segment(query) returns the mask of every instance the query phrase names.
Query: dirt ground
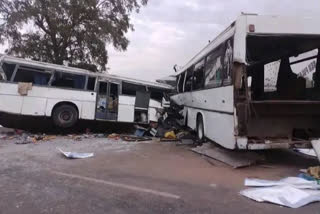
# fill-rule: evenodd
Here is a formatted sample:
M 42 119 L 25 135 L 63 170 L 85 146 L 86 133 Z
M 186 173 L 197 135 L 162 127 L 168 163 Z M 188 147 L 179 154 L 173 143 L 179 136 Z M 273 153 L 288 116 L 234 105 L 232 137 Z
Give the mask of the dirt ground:
M 278 179 L 290 176 L 297 176 L 299 169 L 319 164 L 316 160 L 308 159 L 286 151 L 278 151 L 266 152 L 267 159 L 265 163 L 242 169 L 234 169 L 216 161 L 211 161 L 190 151 L 188 147 L 177 146 L 171 142 L 166 143 L 155 141 L 138 143 L 134 142 L 125 142 L 103 138 L 85 139 L 81 141 L 75 141 L 66 137 L 59 137 L 55 140 L 33 144 L 19 145 L 15 144 L 15 140 L 0 140 L 0 187 L 1 191 L 0 209 L 1 213 L 31 213 L 68 213 L 72 214 L 89 213 L 231 213 L 319 213 L 320 203 L 315 203 L 299 209 L 290 209 L 271 204 L 254 202 L 239 195 L 239 191 L 245 188 L 243 184 L 245 178 L 252 177 L 267 179 Z M 58 148 L 65 151 L 94 152 L 95 156 L 92 158 L 79 160 L 70 160 L 65 158 L 58 152 Z

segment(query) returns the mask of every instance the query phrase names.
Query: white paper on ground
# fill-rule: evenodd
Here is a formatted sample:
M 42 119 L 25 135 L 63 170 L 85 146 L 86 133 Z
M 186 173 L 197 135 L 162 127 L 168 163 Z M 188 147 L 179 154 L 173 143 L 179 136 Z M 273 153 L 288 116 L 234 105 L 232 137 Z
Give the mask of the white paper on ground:
M 320 140 L 312 140 L 311 142 L 314 150 L 320 162 Z
M 292 208 L 298 208 L 306 205 L 313 202 L 320 201 L 320 191 L 316 190 L 301 189 L 288 185 L 278 186 L 259 188 L 254 188 L 241 191 L 240 194 L 253 200 L 260 202 L 268 202 Z
M 69 152 L 65 152 L 60 149 L 58 150 L 66 157 L 72 159 L 80 159 L 89 158 L 94 156 L 94 153 L 85 153 Z
M 314 149 L 296 149 L 296 151 L 300 152 L 300 153 L 314 157 L 317 157 L 316 152 L 315 153 Z
M 320 185 L 318 185 L 317 181 L 309 181 L 302 178 L 296 177 L 287 177 L 289 178 L 285 178 L 278 181 L 268 180 L 258 179 L 254 179 L 246 178 L 245 181 L 245 186 L 254 187 L 265 187 L 280 186 L 289 185 L 296 188 L 301 189 L 320 189 Z

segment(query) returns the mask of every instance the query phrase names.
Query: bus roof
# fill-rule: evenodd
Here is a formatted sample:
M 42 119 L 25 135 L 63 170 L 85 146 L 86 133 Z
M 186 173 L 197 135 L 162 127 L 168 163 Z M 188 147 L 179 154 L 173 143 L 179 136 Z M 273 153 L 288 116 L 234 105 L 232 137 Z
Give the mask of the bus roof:
M 186 71 L 188 68 L 197 63 L 201 60 L 217 47 L 231 37 L 234 36 L 234 61 L 242 63 L 246 63 L 246 39 L 247 35 L 289 35 L 320 35 L 320 28 L 317 27 L 320 18 L 301 17 L 293 16 L 272 16 L 252 14 L 242 14 L 228 27 L 213 40 L 197 54 L 185 65 L 180 69 L 176 75 L 178 75 Z M 250 30 L 249 26 L 253 26 Z
M 138 84 L 147 86 L 152 87 L 170 90 L 174 89 L 172 87 L 172 86 L 166 84 L 148 81 L 140 80 L 132 78 L 125 77 L 103 73 L 97 73 L 93 72 L 83 69 L 77 68 L 61 65 L 54 64 L 37 61 L 26 59 L 19 58 L 7 55 L 1 54 L 0 55 L 0 62 L 5 61 L 5 62 L 14 63 L 26 66 L 46 69 L 54 71 L 56 70 L 70 73 L 81 74 L 100 77 L 108 79 L 115 80 L 126 81 L 134 84 Z

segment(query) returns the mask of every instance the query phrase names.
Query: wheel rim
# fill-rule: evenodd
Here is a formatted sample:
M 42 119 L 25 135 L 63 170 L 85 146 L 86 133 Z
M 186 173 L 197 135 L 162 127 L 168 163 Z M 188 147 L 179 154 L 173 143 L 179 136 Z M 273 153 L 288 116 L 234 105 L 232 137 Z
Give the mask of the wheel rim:
M 69 111 L 63 111 L 59 116 L 60 120 L 64 122 L 69 122 L 72 118 L 72 113 Z

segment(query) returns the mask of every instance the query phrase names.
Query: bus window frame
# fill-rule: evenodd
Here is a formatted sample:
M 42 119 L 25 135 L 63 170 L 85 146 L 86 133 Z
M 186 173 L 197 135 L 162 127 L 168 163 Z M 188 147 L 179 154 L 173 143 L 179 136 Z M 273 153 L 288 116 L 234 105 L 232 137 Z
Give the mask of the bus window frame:
M 193 87 L 194 71 L 194 66 L 190 66 L 185 72 L 184 82 L 183 89 L 183 93 L 193 92 L 191 91 L 193 91 Z M 186 85 L 188 77 L 191 72 L 191 84 L 190 88 L 191 87 L 189 91 L 186 91 Z
M 134 83 L 130 81 L 125 81 L 125 80 L 120 82 L 120 83 L 117 81 L 112 80 L 108 80 L 111 82 L 113 81 L 113 83 L 121 85 L 120 86 L 119 95 L 126 96 L 128 96 L 135 97 L 136 95 L 137 94 L 133 95 L 127 94 L 123 94 L 123 87 L 124 89 L 123 84 L 126 83 L 124 84 L 129 84 L 133 85 L 140 86 L 144 87 L 144 92 L 147 92 L 148 91 L 148 87 L 145 85 L 137 83 Z M 139 90 L 135 90 L 136 93 Z
M 18 71 L 20 68 L 29 71 L 34 71 L 40 73 L 50 74 L 50 77 L 47 84 L 45 85 L 40 85 L 33 83 L 34 86 L 41 87 L 49 87 L 49 84 L 53 74 L 52 73 L 52 72 L 43 68 L 39 67 L 30 66 L 26 65 L 22 65 L 17 63 L 12 63 L 15 64 L 15 68 L 11 78 L 9 82 L 16 84 L 20 83 L 19 82 L 15 82 L 14 80 L 16 76 Z M 40 70 L 41 68 L 41 72 Z M 33 68 L 35 69 L 32 69 Z
M 179 75 L 178 84 L 177 85 L 177 89 L 178 93 L 184 93 L 184 87 L 186 71 L 185 71 L 180 74 Z M 183 81 L 182 84 L 181 91 L 180 89 L 180 85 L 181 81 Z
M 230 70 L 230 81 L 226 82 L 228 76 L 225 76 L 224 71 L 221 72 L 222 77 L 221 80 L 217 81 L 217 85 L 216 83 L 212 85 L 208 86 L 205 85 L 205 78 L 204 81 L 204 89 L 219 88 L 229 86 L 233 84 L 233 70 L 234 60 L 233 56 L 234 52 L 234 36 L 232 36 L 230 37 L 224 41 L 213 50 L 205 56 L 205 75 L 206 73 L 206 72 L 208 64 L 208 58 L 211 54 L 212 55 L 220 49 L 223 49 L 223 54 L 221 55 L 218 54 L 217 57 L 225 57 L 226 52 L 226 48 L 225 47 L 229 40 L 232 44 L 232 58 Z M 199 63 L 201 61 L 200 59 Z M 224 67 L 224 64 L 223 65 Z
M 3 81 L 1 82 L 7 81 L 7 77 L 3 69 L 2 68 L 3 63 L 0 63 L 0 74 L 1 78 L 0 81 Z
M 11 79 L 14 74 L 15 68 L 16 70 L 17 64 L 15 63 L 10 63 L 2 61 L 0 63 L 0 73 L 3 78 L 1 81 L 11 82 Z M 7 64 L 11 64 L 15 66 L 15 67 L 12 73 L 10 80 L 8 80 L 8 77 L 3 69 L 3 65 L 6 63 Z
M 96 90 L 97 80 L 98 78 L 96 76 L 86 75 L 86 79 L 85 88 L 86 91 L 96 91 L 95 88 Z M 89 78 L 95 78 L 94 89 L 93 90 L 89 90 L 88 88 Z
M 48 83 L 48 87 L 60 89 L 66 90 L 70 90 L 85 91 L 89 91 L 86 88 L 88 77 L 88 75 L 86 74 L 77 73 L 62 71 L 58 70 L 54 70 L 52 73 L 51 79 L 49 80 L 50 86 Z M 54 79 L 54 76 L 56 72 L 58 72 L 70 75 L 75 75 L 84 76 L 85 78 L 85 83 L 83 89 L 74 88 L 68 87 L 52 86 L 52 83 Z
M 214 80 L 214 83 L 213 84 L 208 86 L 207 84 L 207 87 L 205 83 L 206 79 L 207 78 L 204 78 L 204 89 L 209 89 L 222 87 L 223 83 L 223 78 L 219 80 Z M 209 56 L 214 55 L 214 53 L 219 47 L 220 49 L 222 45 L 219 45 L 219 46 L 208 54 L 205 58 L 206 63 L 205 64 L 205 77 L 206 77 L 207 70 L 208 68 L 208 60 Z M 217 60 L 217 59 L 222 56 L 218 55 L 215 57 L 213 57 L 213 60 Z M 215 77 L 217 73 L 216 71 L 215 75 Z
M 192 91 L 198 91 L 205 90 L 204 84 L 205 82 L 205 71 L 206 61 L 206 57 L 203 58 L 196 63 L 195 63 L 194 67 L 193 76 Z M 202 62 L 203 60 L 203 75 L 204 73 L 202 80 L 202 84 L 201 88 L 197 89 L 194 89 L 194 83 L 195 79 L 194 79 L 196 71 L 196 66 Z
M 15 77 L 20 67 L 27 67 L 26 70 L 33 70 L 32 68 L 37 72 L 51 74 L 50 78 L 47 85 L 33 85 L 39 87 L 43 87 L 59 89 L 68 90 L 87 91 L 91 91 L 91 92 L 96 91 L 98 76 L 85 74 L 77 73 L 73 72 L 69 72 L 57 70 L 49 70 L 40 66 L 31 66 L 27 64 L 13 63 L 12 64 L 15 64 L 15 69 L 10 80 L 6 80 L 6 82 L 10 82 L 11 83 L 16 84 L 19 82 L 14 82 Z M 52 84 L 54 77 L 55 72 L 60 72 L 65 73 L 71 75 L 80 75 L 85 76 L 85 85 L 86 87 L 87 85 L 88 76 L 96 78 L 95 83 L 95 89 L 92 91 L 93 90 L 88 90 L 86 89 L 88 88 L 84 87 L 84 89 L 69 88 L 52 86 Z M 2 61 L 2 63 L 7 63 L 11 64 L 9 62 Z M 42 71 L 36 70 L 38 69 L 44 70 Z

